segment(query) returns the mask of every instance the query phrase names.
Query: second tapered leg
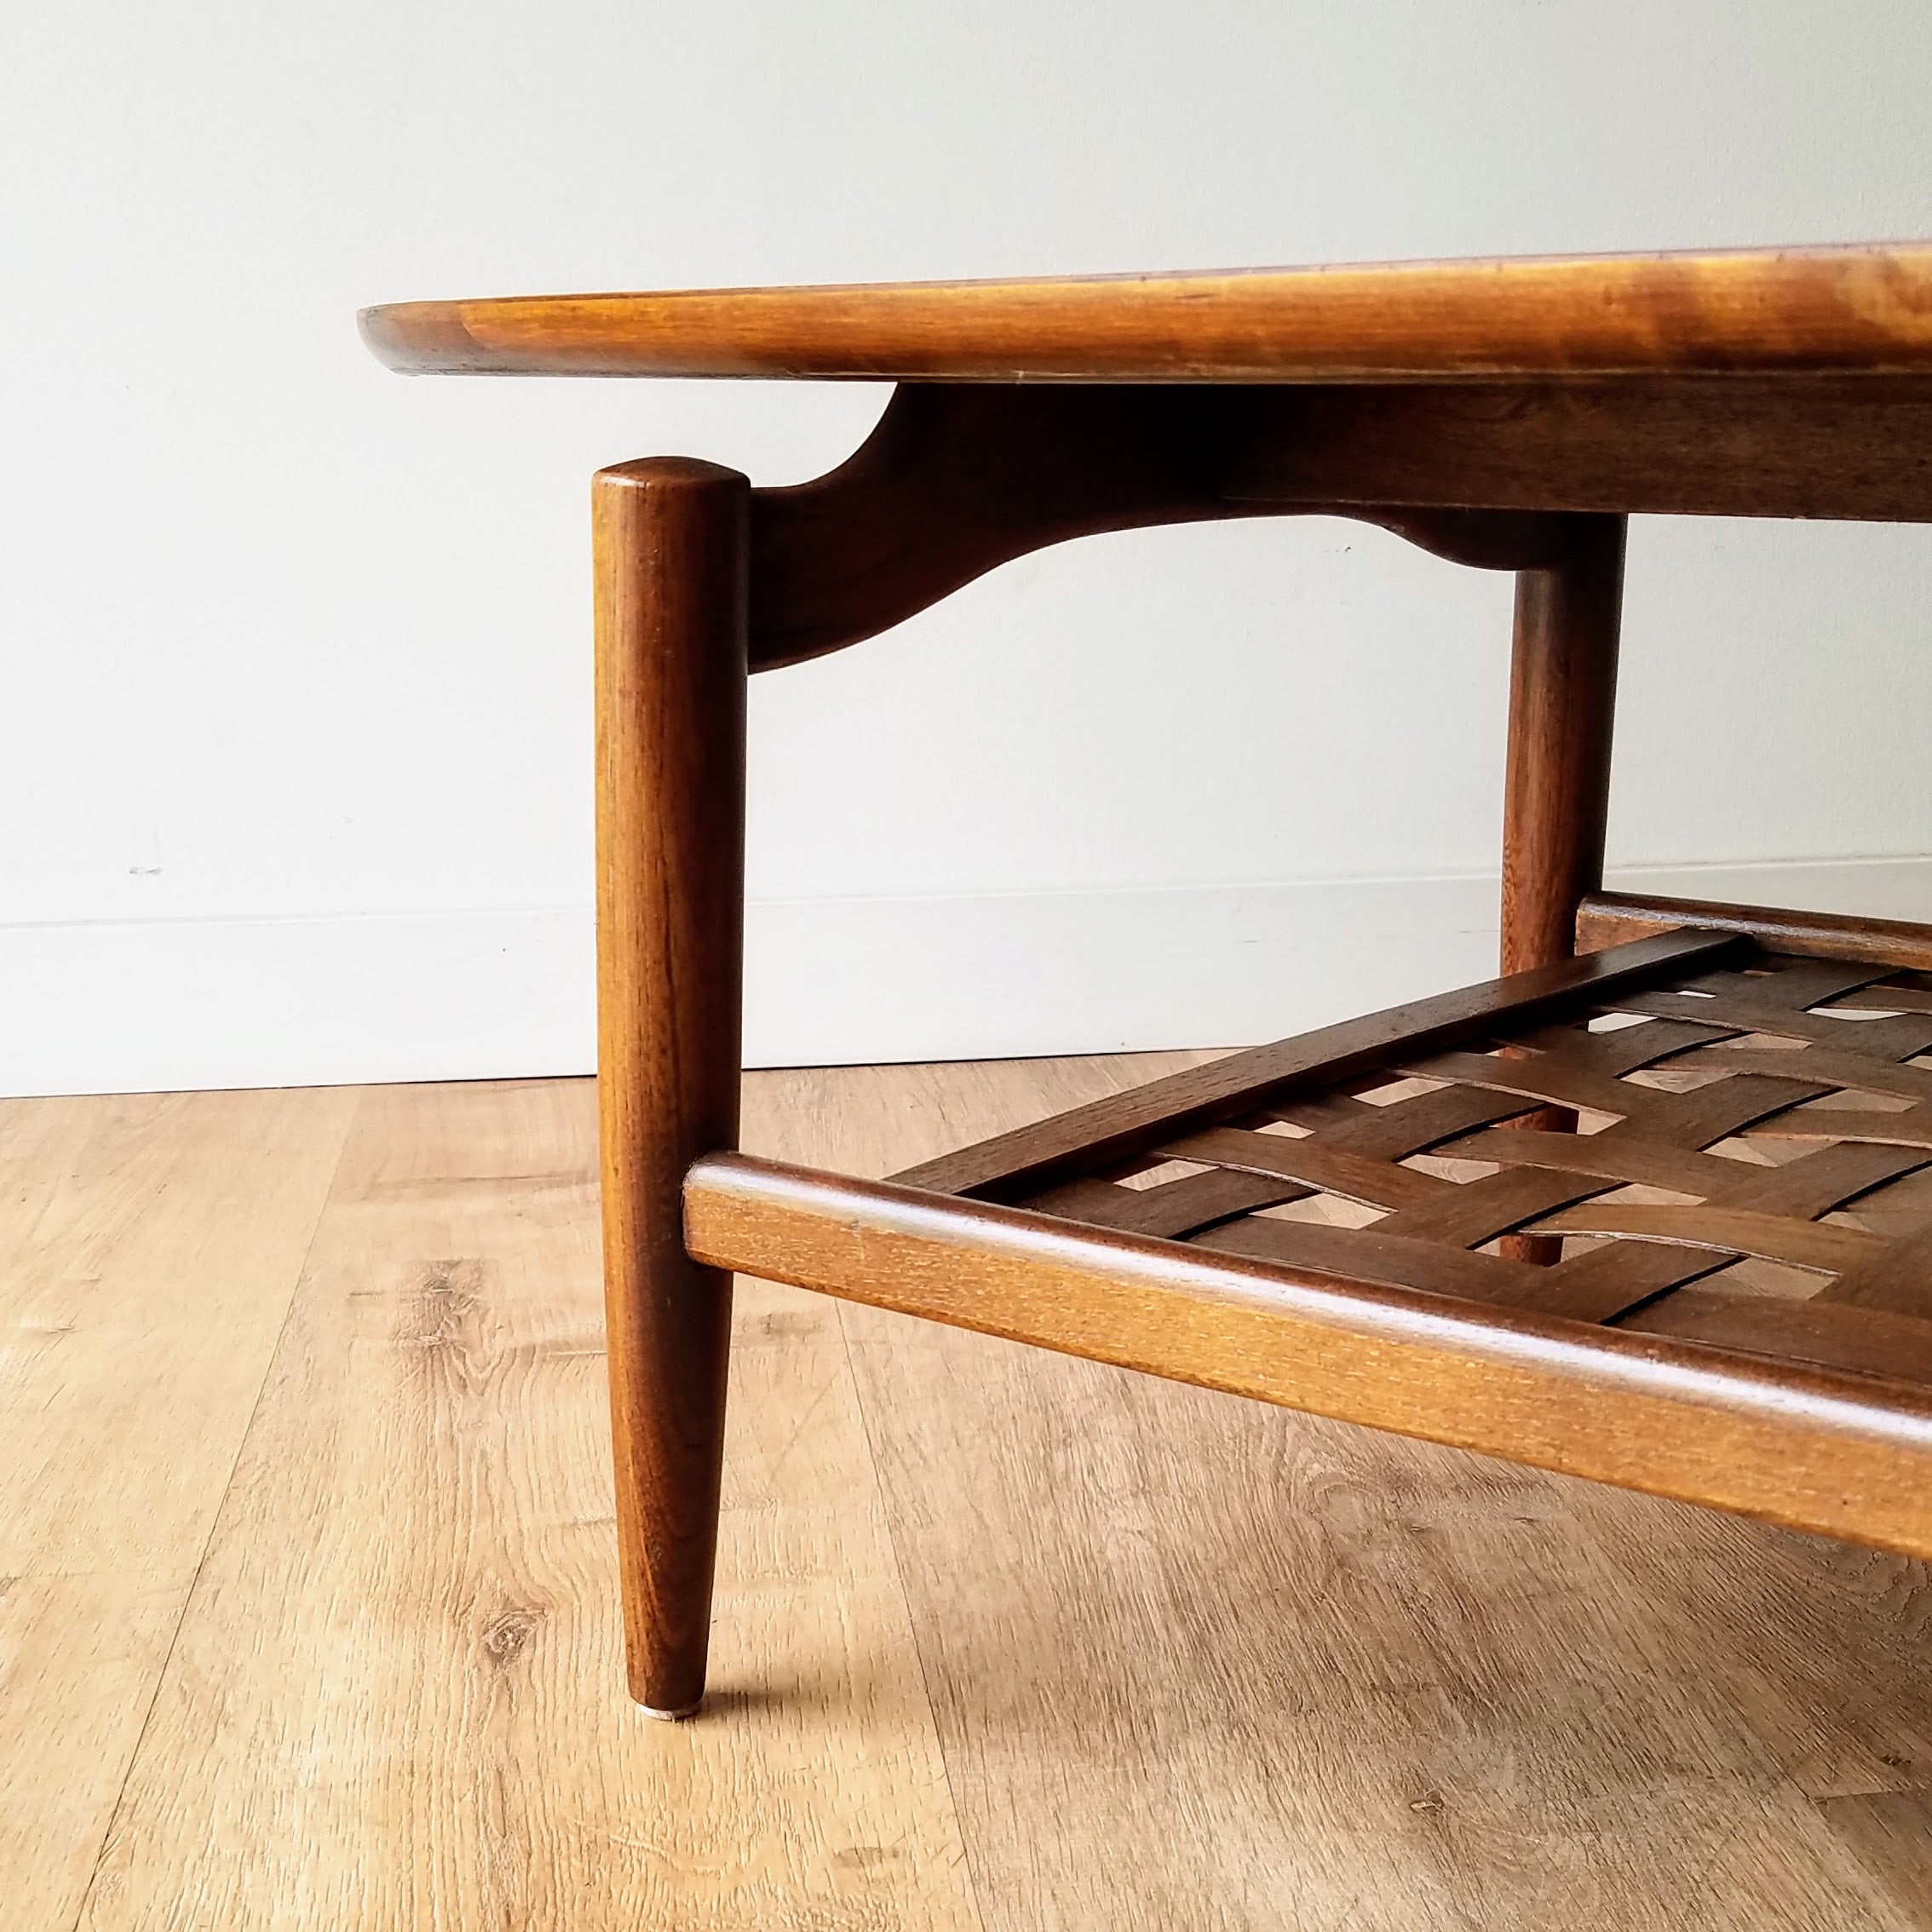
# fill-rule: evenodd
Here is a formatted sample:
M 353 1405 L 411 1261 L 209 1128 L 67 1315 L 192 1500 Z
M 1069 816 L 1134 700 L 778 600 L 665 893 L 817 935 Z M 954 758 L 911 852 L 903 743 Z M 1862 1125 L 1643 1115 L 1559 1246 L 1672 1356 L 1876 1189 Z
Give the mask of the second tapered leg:
M 1566 556 L 1553 567 L 1521 572 L 1517 579 L 1504 808 L 1501 964 L 1506 974 L 1554 963 L 1573 956 L 1577 903 L 1601 883 L 1621 612 L 1626 519 L 1612 515 L 1581 515 L 1573 518 Z
M 1571 520 L 1565 555 L 1552 567 L 1521 572 L 1517 579 L 1505 790 L 1503 869 L 1501 966 L 1505 974 L 1527 970 L 1573 957 L 1577 905 L 1602 882 L 1627 520 L 1615 515 L 1579 515 Z M 1559 1239 L 1521 1235 L 1506 1238 L 1503 1248 L 1511 1257 L 1548 1264 L 1561 1258 Z M 1574 1128 L 1575 1117 L 1564 1108 L 1527 1117 L 1520 1124 L 1559 1130 Z

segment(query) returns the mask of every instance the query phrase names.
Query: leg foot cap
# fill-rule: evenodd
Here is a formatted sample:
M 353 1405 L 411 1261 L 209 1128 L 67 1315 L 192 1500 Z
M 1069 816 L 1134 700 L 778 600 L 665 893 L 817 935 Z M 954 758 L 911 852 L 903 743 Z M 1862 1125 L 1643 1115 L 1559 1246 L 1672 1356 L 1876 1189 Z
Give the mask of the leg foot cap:
M 678 1722 L 688 1719 L 696 1715 L 701 1706 L 700 1699 L 675 1709 L 661 1709 L 640 1702 L 635 1705 L 639 1711 L 647 1717 L 663 1722 Z

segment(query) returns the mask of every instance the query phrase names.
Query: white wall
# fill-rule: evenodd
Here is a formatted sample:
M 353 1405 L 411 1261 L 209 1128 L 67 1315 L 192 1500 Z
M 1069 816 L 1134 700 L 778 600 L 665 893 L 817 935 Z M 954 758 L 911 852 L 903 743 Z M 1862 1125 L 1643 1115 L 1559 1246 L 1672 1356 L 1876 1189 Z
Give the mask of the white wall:
M 1196 1 L 984 0 L 975 7 L 771 0 L 572 3 L 29 0 L 0 33 L 0 1090 L 543 1072 L 589 1061 L 586 477 L 600 463 L 649 452 L 697 452 L 782 482 L 829 467 L 883 405 L 869 388 L 399 381 L 359 349 L 354 308 L 405 296 L 1837 239 L 1932 233 L 1932 11 L 1916 0 L 1826 9 L 1786 0 Z M 1098 539 L 1015 564 L 883 640 L 757 683 L 754 714 L 751 1054 L 762 1062 L 1164 1044 L 1249 1038 L 1484 970 L 1496 837 L 1509 587 L 1340 522 L 1173 530 Z M 1923 742 L 1932 709 L 1932 531 L 1650 521 L 1635 530 L 1613 855 L 1624 867 L 1754 866 L 1758 894 L 1932 911 Z

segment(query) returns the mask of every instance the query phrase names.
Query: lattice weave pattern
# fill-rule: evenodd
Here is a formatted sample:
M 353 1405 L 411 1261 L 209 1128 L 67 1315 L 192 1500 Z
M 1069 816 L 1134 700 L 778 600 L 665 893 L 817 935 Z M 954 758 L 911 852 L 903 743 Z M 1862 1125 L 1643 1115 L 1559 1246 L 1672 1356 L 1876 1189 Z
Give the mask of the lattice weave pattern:
M 1316 1269 L 1360 1283 L 1407 1287 L 1909 1381 L 1932 1383 L 1932 979 L 1877 966 L 1756 953 L 1730 969 L 1671 979 L 1453 1052 L 1391 1056 L 1382 1068 L 1323 1090 L 1291 1090 L 1232 1123 L 1165 1140 L 1127 1167 L 1061 1182 L 1021 1204 L 1068 1219 Z M 1499 1251 L 1507 1235 L 1545 1235 L 1551 1266 Z

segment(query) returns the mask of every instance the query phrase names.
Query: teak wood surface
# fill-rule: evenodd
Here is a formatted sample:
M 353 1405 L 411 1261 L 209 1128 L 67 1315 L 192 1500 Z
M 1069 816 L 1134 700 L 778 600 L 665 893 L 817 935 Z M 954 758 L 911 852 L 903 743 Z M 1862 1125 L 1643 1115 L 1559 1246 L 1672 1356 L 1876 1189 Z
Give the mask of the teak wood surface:
M 1918 1106 L 1932 1103 L 1927 932 L 1605 894 L 1602 867 L 1627 517 L 1653 512 L 1932 520 L 1932 246 L 1447 263 L 1015 283 L 711 291 L 400 305 L 363 316 L 376 353 L 411 372 L 889 378 L 900 385 L 865 446 L 825 478 L 783 490 L 677 458 L 628 463 L 597 479 L 601 1061 L 612 1382 L 631 1689 L 659 1715 L 692 1710 L 703 1686 L 731 1269 L 1918 1554 L 1932 1551 L 1932 1348 Z M 749 1163 L 734 1153 L 745 676 L 859 643 L 1011 558 L 1090 532 L 1306 513 L 1375 521 L 1453 563 L 1517 573 L 1502 874 L 1504 980 L 1244 1055 L 1159 1088 L 932 1163 L 885 1189 Z M 1765 1289 L 1761 1268 L 1808 1270 L 1812 1293 Z M 1744 1132 L 1805 1141 L 1785 1166 Z M 1839 1095 L 1829 1133 L 1805 1109 Z
M 633 293 L 401 303 L 365 310 L 361 323 L 371 348 L 390 366 L 411 372 L 980 380 L 1292 381 L 1574 375 L 1609 372 L 1932 371 L 1932 245 L 1903 243 L 1862 247 L 1400 263 L 1116 277 Z
M 745 478 L 712 464 L 663 462 L 605 471 L 594 482 L 598 1011 L 607 1334 L 630 1688 L 638 1701 L 662 1716 L 688 1715 L 701 1696 L 717 1514 L 730 1314 L 730 1279 L 693 1264 L 678 1233 L 681 1180 L 696 1158 L 738 1140 L 742 959 L 748 503 Z

